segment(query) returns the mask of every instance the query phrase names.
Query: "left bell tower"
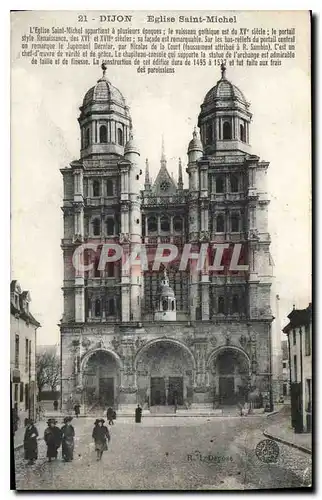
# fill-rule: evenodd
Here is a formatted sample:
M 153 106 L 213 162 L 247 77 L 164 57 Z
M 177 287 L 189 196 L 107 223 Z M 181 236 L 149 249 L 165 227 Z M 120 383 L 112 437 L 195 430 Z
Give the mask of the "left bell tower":
M 122 314 L 122 295 L 125 289 L 121 258 L 111 258 L 110 249 L 106 255 L 106 245 L 122 245 L 122 233 L 126 232 L 130 241 L 138 240 L 141 235 L 141 225 L 138 180 L 141 171 L 138 164 L 139 155 L 132 141 L 132 123 L 128 106 L 122 94 L 109 80 L 106 75 L 106 66 L 102 63 L 102 75 L 93 87 L 86 92 L 81 106 L 78 121 L 80 128 L 81 141 L 80 158 L 61 170 L 64 186 L 63 207 L 64 232 L 61 244 L 63 255 L 64 276 L 63 287 L 63 315 L 60 326 L 61 330 L 62 362 L 62 399 L 68 400 L 72 394 L 73 399 L 82 386 L 82 362 L 86 350 L 91 349 L 100 344 L 108 346 L 117 329 L 116 324 L 125 320 L 140 319 L 137 295 L 140 295 L 140 276 L 135 277 L 135 283 L 130 282 L 128 287 L 134 291 L 128 302 L 134 304 L 133 311 L 126 313 L 128 304 L 123 304 L 123 318 Z M 127 197 L 123 201 L 124 195 L 122 191 L 126 191 Z M 129 228 L 125 228 L 127 219 Z

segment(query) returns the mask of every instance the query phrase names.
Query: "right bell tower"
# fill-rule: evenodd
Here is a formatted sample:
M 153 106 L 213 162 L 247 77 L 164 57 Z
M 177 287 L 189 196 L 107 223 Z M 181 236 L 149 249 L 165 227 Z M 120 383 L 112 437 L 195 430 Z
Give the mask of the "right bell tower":
M 268 208 L 269 202 L 266 184 L 269 164 L 252 153 L 250 142 L 250 125 L 252 117 L 249 103 L 240 89 L 227 79 L 225 65 L 221 63 L 221 77 L 204 97 L 198 119 L 200 138 L 195 130 L 188 148 L 188 166 L 187 171 L 189 178 L 188 209 L 188 240 L 194 251 L 198 251 L 202 244 L 208 243 L 209 250 L 204 267 L 200 273 L 190 268 L 190 317 L 192 321 L 211 322 L 218 346 L 223 337 L 226 345 L 220 349 L 243 350 L 249 361 L 250 385 L 265 393 L 269 392 L 272 385 L 271 358 L 271 323 L 273 319 L 270 306 L 271 282 L 273 271 L 270 253 L 270 236 L 268 230 Z
M 250 104 L 240 90 L 226 78 L 226 67 L 222 62 L 221 69 L 221 78 L 214 87 L 209 90 L 204 99 L 198 121 L 198 125 L 200 129 L 201 139 L 204 146 L 204 150 L 207 155 L 220 151 L 220 154 L 228 154 L 250 153 L 249 125 L 251 121 L 252 115 L 249 110 Z

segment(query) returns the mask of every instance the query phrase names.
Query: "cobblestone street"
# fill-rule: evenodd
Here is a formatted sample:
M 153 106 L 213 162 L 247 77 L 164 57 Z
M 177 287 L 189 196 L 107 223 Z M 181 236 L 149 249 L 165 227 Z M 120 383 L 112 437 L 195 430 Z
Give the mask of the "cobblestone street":
M 151 417 L 143 419 L 142 424 L 135 424 L 130 418 L 119 418 L 111 429 L 111 440 L 108 452 L 105 452 L 101 462 L 97 462 L 91 435 L 94 419 L 73 419 L 76 434 L 74 461 L 70 463 L 62 462 L 60 453 L 58 460 L 51 463 L 46 462 L 46 451 L 44 441 L 39 441 L 39 457 L 35 466 L 27 466 L 24 461 L 22 448 L 16 451 L 16 489 L 21 490 L 119 490 L 214 489 L 246 489 L 299 487 L 303 486 L 304 471 L 311 467 L 311 456 L 282 444 L 278 444 L 280 455 L 275 463 L 263 463 L 256 457 L 255 448 L 258 442 L 265 439 L 262 433 L 268 422 L 266 418 L 256 416 L 243 418 L 163 417 Z M 270 417 L 270 423 L 277 423 L 280 416 Z

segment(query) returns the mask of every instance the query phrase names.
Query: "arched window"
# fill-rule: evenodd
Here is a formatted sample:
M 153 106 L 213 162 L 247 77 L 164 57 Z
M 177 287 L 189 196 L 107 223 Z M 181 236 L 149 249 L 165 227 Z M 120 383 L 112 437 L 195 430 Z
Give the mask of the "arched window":
M 234 212 L 231 216 L 231 232 L 239 232 L 239 215 L 235 213 Z
M 163 311 L 167 311 L 168 309 L 168 301 L 167 299 L 163 299 L 162 303 L 162 307 Z
M 242 142 L 246 142 L 246 139 L 245 128 L 244 124 L 240 124 L 240 139 Z
M 221 233 L 225 231 L 224 222 L 224 216 L 221 214 L 219 214 L 216 219 L 216 232 Z
M 115 303 L 114 298 L 111 298 L 107 300 L 106 308 L 106 312 L 107 316 L 114 316 L 115 314 Z
M 175 303 L 173 299 L 172 301 L 172 305 L 171 303 L 172 309 L 173 312 L 175 308 Z
M 114 235 L 114 220 L 112 218 L 108 218 L 106 221 L 106 227 L 107 235 Z
M 216 176 L 216 193 L 223 193 L 224 191 L 224 178 L 222 176 L 218 176 L 217 178 Z
M 221 297 L 218 297 L 218 314 L 224 314 L 225 310 L 225 301 L 223 296 L 219 296 Z
M 89 145 L 90 141 L 90 130 L 88 127 L 85 131 L 85 147 L 86 149 Z
M 160 225 L 161 227 L 161 231 L 167 232 L 171 229 L 170 228 L 169 218 L 165 216 L 161 217 Z
M 213 141 L 213 129 L 212 122 L 210 122 L 207 124 L 206 131 L 206 144 L 211 144 Z
M 238 192 L 239 190 L 239 180 L 237 176 L 235 175 L 231 175 L 230 180 L 230 181 L 231 192 Z
M 107 143 L 107 127 L 105 125 L 101 125 L 99 129 L 99 142 L 102 143 Z
M 106 192 L 107 196 L 113 196 L 114 192 L 113 185 L 113 181 L 109 180 L 107 180 L 106 185 Z
M 96 299 L 95 302 L 95 317 L 100 317 L 101 315 L 101 303 L 100 299 Z
M 119 127 L 117 130 L 117 134 L 118 144 L 123 146 L 124 141 L 123 136 L 123 132 Z
M 98 269 L 100 258 L 98 257 L 96 257 L 94 263 L 94 277 L 100 277 L 100 270 Z
M 94 180 L 93 183 L 93 196 L 95 197 L 100 196 L 100 182 L 98 180 Z
M 156 232 L 158 228 L 157 225 L 157 221 L 156 217 L 153 216 L 148 218 L 148 231 L 151 232 Z
M 99 236 L 100 234 L 100 220 L 97 218 L 95 218 L 92 223 L 93 227 L 93 235 L 95 236 Z
M 114 277 L 114 262 L 108 262 L 107 265 L 107 276 L 110 277 Z
M 173 227 L 175 232 L 181 232 L 183 228 L 183 222 L 181 217 L 179 216 L 175 216 L 173 219 Z
M 228 140 L 232 139 L 232 132 L 231 123 L 227 121 L 223 123 L 223 138 L 224 140 Z
M 239 311 L 239 300 L 238 295 L 234 295 L 232 298 L 232 313 L 238 313 Z

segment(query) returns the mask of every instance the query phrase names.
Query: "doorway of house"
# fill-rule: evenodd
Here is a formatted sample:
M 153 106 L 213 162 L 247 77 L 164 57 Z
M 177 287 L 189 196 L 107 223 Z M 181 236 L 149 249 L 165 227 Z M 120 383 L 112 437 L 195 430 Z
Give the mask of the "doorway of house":
M 168 403 L 168 405 L 183 405 L 183 377 L 169 377 Z
M 221 404 L 225 404 L 230 405 L 235 403 L 235 397 L 234 376 L 227 376 L 223 377 L 219 377 L 219 395 Z
M 100 378 L 99 381 L 99 401 L 102 406 L 109 406 L 113 407 L 114 405 L 114 378 Z
M 151 380 L 151 406 L 157 405 L 158 406 L 166 405 L 166 397 L 165 382 L 164 378 L 160 377 L 152 377 Z

